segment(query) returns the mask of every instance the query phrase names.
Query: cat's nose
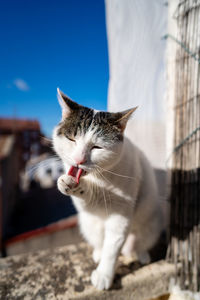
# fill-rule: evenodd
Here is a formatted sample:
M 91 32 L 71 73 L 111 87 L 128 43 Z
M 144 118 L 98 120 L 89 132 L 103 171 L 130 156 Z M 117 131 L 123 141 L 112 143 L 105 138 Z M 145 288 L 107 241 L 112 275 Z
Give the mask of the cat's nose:
M 77 165 L 80 165 L 86 163 L 86 158 L 82 159 L 76 161 Z

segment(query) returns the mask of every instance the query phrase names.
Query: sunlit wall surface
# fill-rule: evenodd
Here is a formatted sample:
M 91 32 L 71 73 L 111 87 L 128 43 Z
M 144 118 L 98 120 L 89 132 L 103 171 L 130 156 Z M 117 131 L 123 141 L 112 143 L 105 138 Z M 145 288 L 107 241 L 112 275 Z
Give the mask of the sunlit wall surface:
M 109 69 L 110 75 L 108 97 L 108 106 L 109 110 L 114 111 L 123 110 L 135 106 L 139 106 L 134 116 L 133 121 L 130 122 L 126 132 L 133 142 L 137 144 L 146 154 L 155 167 L 164 169 L 166 160 L 165 122 L 166 120 L 166 107 L 165 58 L 166 42 L 162 37 L 166 34 L 167 28 L 167 7 L 164 1 L 152 0 L 154 1 L 144 0 L 137 1 L 129 0 L 106 0 L 106 18 L 109 54 Z

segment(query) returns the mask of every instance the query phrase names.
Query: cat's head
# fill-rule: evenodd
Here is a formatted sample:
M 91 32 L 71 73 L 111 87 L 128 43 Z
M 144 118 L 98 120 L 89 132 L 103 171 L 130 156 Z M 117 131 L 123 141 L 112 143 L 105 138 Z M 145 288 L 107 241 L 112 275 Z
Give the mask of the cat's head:
M 71 100 L 58 89 L 58 99 L 62 109 L 62 120 L 54 130 L 53 139 L 54 149 L 63 161 L 64 165 L 78 167 L 83 169 L 88 173 L 98 169 L 99 168 L 109 169 L 113 165 L 119 160 L 123 145 L 123 133 L 129 118 L 136 108 L 133 108 L 122 112 L 114 113 L 98 111 L 82 106 Z

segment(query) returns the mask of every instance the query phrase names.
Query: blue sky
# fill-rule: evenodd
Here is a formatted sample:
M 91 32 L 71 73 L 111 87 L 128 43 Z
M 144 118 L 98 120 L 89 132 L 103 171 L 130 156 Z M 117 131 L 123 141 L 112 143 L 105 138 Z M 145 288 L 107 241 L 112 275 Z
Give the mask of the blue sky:
M 11 117 L 15 116 L 40 120 L 43 132 L 50 136 L 53 128 L 60 119 L 60 109 L 56 97 L 57 86 L 73 99 L 81 104 L 99 109 L 106 110 L 107 104 L 108 69 L 108 59 L 105 20 L 105 9 L 103 0 L 33 0 L 8 0 L 0 2 L 0 117 Z

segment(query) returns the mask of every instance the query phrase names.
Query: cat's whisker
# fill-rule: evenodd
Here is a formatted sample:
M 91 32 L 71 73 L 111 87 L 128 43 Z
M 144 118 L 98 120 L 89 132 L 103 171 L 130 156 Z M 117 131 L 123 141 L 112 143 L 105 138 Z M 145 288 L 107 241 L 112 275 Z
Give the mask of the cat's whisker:
M 112 198 L 114 199 L 114 203 L 119 203 L 117 204 L 121 207 L 124 207 L 124 205 L 128 205 L 129 207 L 133 208 L 133 203 L 128 201 L 127 201 L 124 203 L 120 202 L 122 201 L 116 197 Z M 98 174 L 105 180 L 110 184 L 113 184 L 101 173 L 98 169 Z M 107 190 L 109 194 L 110 204 L 111 208 L 112 206 L 112 201 L 111 199 L 109 190 Z
M 32 169 L 36 169 L 40 167 L 40 166 L 47 167 L 48 166 L 50 162 L 48 161 L 44 161 L 46 160 L 42 161 L 38 163 L 27 168 L 27 170 L 28 172 L 34 170 Z
M 94 189 L 94 185 L 92 181 L 91 184 L 88 188 L 88 186 L 86 186 L 87 188 L 87 192 L 89 196 L 88 199 L 88 203 L 86 204 L 90 205 L 90 203 L 92 207 L 93 205 L 93 201 Z M 89 192 L 89 187 L 91 190 L 91 192 Z
M 97 207 L 98 203 L 98 196 L 101 190 L 101 189 L 94 181 L 93 185 L 94 183 L 95 193 L 94 202 L 96 205 Z M 96 175 L 95 173 L 95 177 L 98 179 L 97 173 Z
M 92 191 L 92 192 L 89 198 L 89 203 L 91 203 L 91 206 L 94 207 L 94 202 L 95 188 L 94 184 L 92 183 L 91 187 Z
M 102 173 L 103 172 L 101 172 L 97 169 L 98 174 L 101 175 L 102 178 L 106 180 L 109 184 L 112 184 L 111 181 L 106 178 Z
M 104 201 L 105 205 L 105 208 L 107 216 L 109 215 L 108 212 L 106 200 L 105 191 L 104 187 L 102 188 Z
M 37 173 L 38 169 L 42 167 L 44 169 L 48 168 L 51 164 L 52 160 L 53 162 L 57 162 L 59 167 L 61 168 L 62 167 L 62 163 L 60 158 L 56 155 L 51 155 L 38 162 L 32 163 L 32 166 L 30 161 L 25 170 L 25 174 L 29 176 L 27 177 L 34 179 L 35 174 Z
M 102 187 L 103 198 L 104 200 L 105 208 L 106 214 L 108 217 L 108 212 L 106 200 L 105 191 L 104 187 Z M 99 175 L 103 175 L 99 172 L 98 171 Z
M 136 177 L 129 176 L 116 173 L 112 171 L 108 170 L 105 169 L 97 165 L 95 165 L 96 167 L 101 169 L 101 170 L 112 174 L 123 178 L 126 178 L 134 180 L 138 180 L 138 178 Z
M 45 158 L 38 162 L 36 162 L 34 163 L 33 161 L 33 166 L 38 165 L 44 164 L 48 164 L 51 159 L 54 159 L 56 161 L 61 161 L 61 159 L 56 155 L 53 155 L 49 156 Z
M 102 178 L 104 179 L 102 180 L 108 181 L 106 182 L 110 185 L 111 184 L 112 185 L 111 181 L 106 178 L 102 173 L 102 171 L 101 173 L 98 169 L 97 171 L 98 173 L 101 177 Z M 111 205 L 111 200 L 109 190 L 107 190 L 109 195 L 110 203 L 110 207 Z
M 31 175 L 35 175 L 36 171 L 41 167 L 41 163 L 40 165 L 32 166 L 30 169 L 26 170 L 26 173 L 30 176 Z M 42 166 L 45 168 L 45 165 Z
M 94 209 L 97 205 L 97 199 L 96 201 L 97 197 L 97 189 L 98 191 L 96 184 L 95 183 L 91 184 L 93 185 L 93 194 L 91 198 L 92 200 L 92 205 Z
M 53 158 L 61 161 L 61 159 L 57 156 L 59 155 L 53 154 L 47 158 Z
M 48 138 L 44 136 L 40 136 L 41 139 L 52 143 L 53 139 L 52 138 Z
M 106 210 L 108 216 L 108 211 L 106 203 L 105 191 L 104 187 L 102 187 L 103 191 L 104 198 L 105 200 L 104 199 L 106 208 Z M 105 178 L 99 170 L 97 170 L 97 171 L 101 178 L 105 179 L 109 184 L 111 182 Z M 110 203 L 110 210 L 111 208 L 111 200 L 110 196 L 109 191 L 108 191 Z

